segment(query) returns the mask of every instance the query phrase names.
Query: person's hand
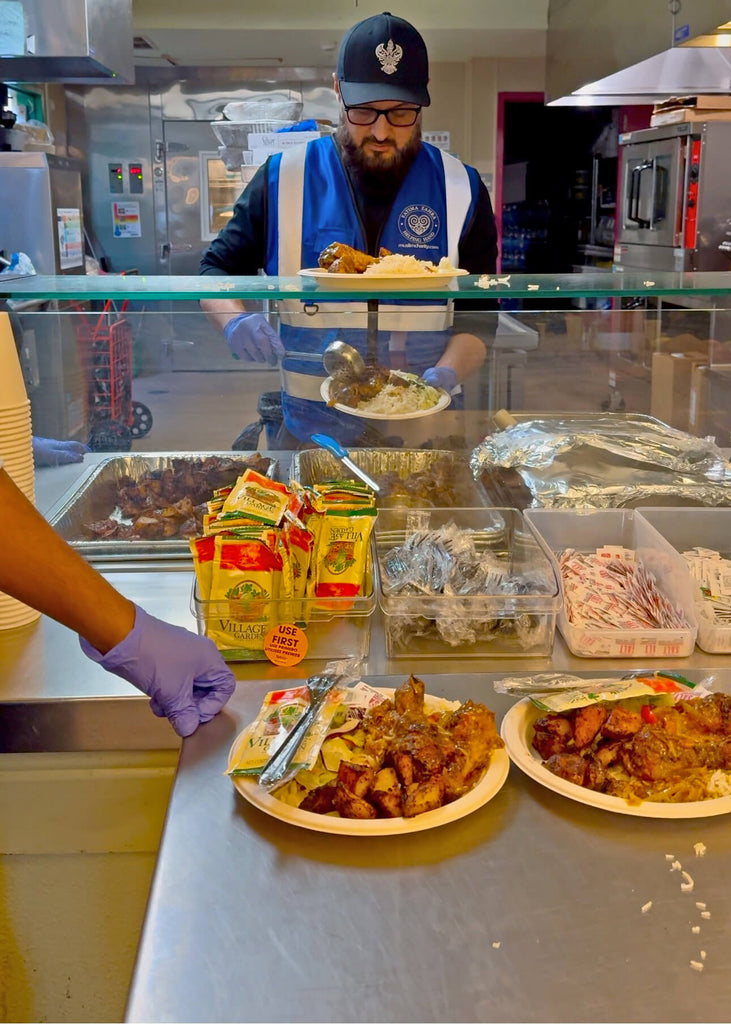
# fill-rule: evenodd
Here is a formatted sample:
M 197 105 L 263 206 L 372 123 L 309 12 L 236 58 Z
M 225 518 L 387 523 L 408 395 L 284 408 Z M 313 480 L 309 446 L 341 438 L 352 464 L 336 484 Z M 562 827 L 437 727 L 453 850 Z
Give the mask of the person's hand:
M 82 462 L 85 454 L 91 450 L 86 444 L 75 441 L 65 441 L 33 436 L 32 441 L 33 460 L 36 467 L 56 466 Z
M 441 388 L 450 393 L 457 384 L 457 374 L 451 367 L 445 366 L 438 366 L 426 369 L 421 376 L 424 381 L 433 387 L 437 388 Z
M 212 641 L 150 615 L 136 605 L 135 625 L 128 635 L 104 656 L 80 636 L 83 653 L 107 670 L 125 679 L 150 697 L 152 711 L 159 717 L 167 717 L 179 736 L 189 736 L 202 723 L 208 722 L 221 710 L 234 691 L 235 679 Z
M 259 313 L 246 314 L 241 313 L 231 319 L 224 327 L 224 333 L 230 350 L 235 357 L 249 362 L 264 363 L 272 366 L 276 365 L 277 357 L 284 356 L 284 348 L 277 333 L 268 322 L 265 316 Z

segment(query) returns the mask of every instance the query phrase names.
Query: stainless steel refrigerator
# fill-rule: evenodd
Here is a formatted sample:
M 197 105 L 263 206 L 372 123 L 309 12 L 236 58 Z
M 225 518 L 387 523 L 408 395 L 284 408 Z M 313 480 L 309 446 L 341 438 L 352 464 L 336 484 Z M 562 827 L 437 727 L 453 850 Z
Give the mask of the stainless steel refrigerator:
M 0 248 L 8 254 L 21 251 L 29 256 L 38 275 L 85 274 L 84 230 L 80 165 L 68 158 L 37 152 L 2 152 L 0 156 Z M 87 431 L 83 372 L 74 327 L 74 316 L 55 303 L 14 303 L 11 308 L 32 412 L 34 434 L 58 438 L 84 438 Z

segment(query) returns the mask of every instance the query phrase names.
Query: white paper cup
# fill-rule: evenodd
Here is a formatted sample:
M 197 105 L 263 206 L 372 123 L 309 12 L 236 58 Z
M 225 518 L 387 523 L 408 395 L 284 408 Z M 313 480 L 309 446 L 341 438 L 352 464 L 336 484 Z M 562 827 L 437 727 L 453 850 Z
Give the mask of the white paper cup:
M 20 363 L 18 358 L 15 339 L 12 330 L 9 316 L 7 312 L 0 312 L 0 407 L 15 406 L 27 400 L 27 396 Z

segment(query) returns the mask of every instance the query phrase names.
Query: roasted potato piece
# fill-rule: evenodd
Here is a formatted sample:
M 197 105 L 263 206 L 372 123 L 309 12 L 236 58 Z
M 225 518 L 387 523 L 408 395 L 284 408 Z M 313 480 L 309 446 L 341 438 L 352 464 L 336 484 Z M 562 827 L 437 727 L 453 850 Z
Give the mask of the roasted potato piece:
M 370 799 L 386 817 L 402 817 L 402 789 L 395 768 L 389 767 L 381 770 L 377 773 L 369 795 Z
M 376 777 L 375 769 L 369 766 L 345 761 L 340 761 L 337 772 L 337 781 L 343 785 L 350 793 L 357 797 L 365 797 Z
M 333 800 L 336 788 L 336 783 L 332 782 L 325 785 L 317 787 L 306 794 L 299 805 L 299 809 L 321 814 L 325 814 L 333 810 Z
M 422 782 L 415 784 L 407 789 L 403 799 L 403 817 L 412 817 L 440 807 L 444 801 L 445 789 L 444 783 L 441 777 L 432 777 Z
M 376 808 L 366 800 L 351 793 L 339 780 L 335 787 L 335 792 L 333 800 L 333 809 L 337 810 L 342 817 L 357 819 L 372 819 L 377 817 Z
M 414 783 L 416 774 L 416 766 L 413 757 L 408 753 L 398 752 L 393 755 L 393 763 L 399 778 L 402 784 L 407 787 Z

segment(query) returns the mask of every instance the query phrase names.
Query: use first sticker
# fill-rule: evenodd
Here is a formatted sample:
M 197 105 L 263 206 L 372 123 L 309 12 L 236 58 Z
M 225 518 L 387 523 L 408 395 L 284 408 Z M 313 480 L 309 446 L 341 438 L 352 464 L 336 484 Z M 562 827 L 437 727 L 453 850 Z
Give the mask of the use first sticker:
M 308 641 L 305 632 L 299 627 L 293 624 L 280 624 L 275 626 L 267 633 L 264 643 L 264 651 L 267 657 L 273 664 L 281 666 L 289 666 L 298 664 L 306 655 L 308 647 Z

